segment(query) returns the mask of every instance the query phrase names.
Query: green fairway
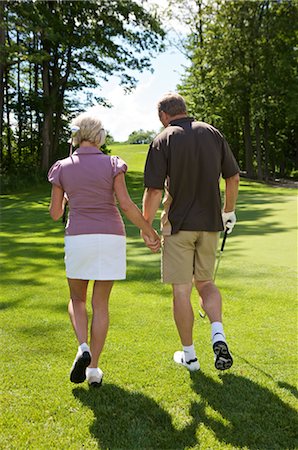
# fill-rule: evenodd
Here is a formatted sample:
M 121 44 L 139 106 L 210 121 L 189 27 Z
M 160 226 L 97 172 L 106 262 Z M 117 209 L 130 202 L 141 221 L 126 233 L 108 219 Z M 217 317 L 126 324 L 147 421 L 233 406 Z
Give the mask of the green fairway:
M 46 181 L 42 186 L 20 193 L 2 196 L 1 235 L 0 368 L 1 383 L 0 408 L 0 449 L 75 449 L 210 449 L 285 450 L 298 448 L 297 353 L 297 190 L 271 187 L 242 180 L 237 211 L 238 224 L 228 238 L 217 276 L 217 283 L 222 292 L 225 330 L 234 358 L 234 367 L 225 373 L 219 373 L 214 368 L 208 320 L 199 318 L 198 301 L 194 291 L 192 299 L 195 312 L 195 343 L 202 371 L 190 375 L 184 368 L 176 366 L 172 359 L 173 352 L 181 348 L 172 317 L 171 287 L 161 284 L 159 272 L 160 256 L 151 254 L 143 244 L 135 227 L 127 223 L 127 281 L 116 282 L 111 295 L 110 312 L 110 329 L 100 365 L 105 375 L 101 389 L 89 389 L 86 382 L 80 385 L 70 384 L 69 375 L 77 345 L 67 314 L 68 290 L 64 272 L 62 223 L 52 221 L 48 213 L 50 186 Z M 128 189 L 135 202 L 140 206 L 143 190 L 142 176 L 147 149 L 147 145 L 115 146 L 111 150 L 127 162 L 129 169 L 127 176 Z

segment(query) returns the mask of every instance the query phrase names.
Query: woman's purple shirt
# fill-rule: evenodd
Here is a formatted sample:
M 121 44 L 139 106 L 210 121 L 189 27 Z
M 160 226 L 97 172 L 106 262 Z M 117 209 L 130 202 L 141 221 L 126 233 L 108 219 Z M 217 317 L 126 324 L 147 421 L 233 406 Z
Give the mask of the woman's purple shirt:
M 65 235 L 98 234 L 106 234 L 125 235 L 125 229 L 121 216 L 117 207 L 113 186 L 114 177 L 123 172 L 124 174 L 127 170 L 127 164 L 117 156 L 107 156 L 95 147 L 79 147 L 71 156 L 56 162 L 50 169 L 48 175 L 49 182 L 58 186 L 63 189 L 67 196 L 69 205 L 69 216 L 65 230 Z

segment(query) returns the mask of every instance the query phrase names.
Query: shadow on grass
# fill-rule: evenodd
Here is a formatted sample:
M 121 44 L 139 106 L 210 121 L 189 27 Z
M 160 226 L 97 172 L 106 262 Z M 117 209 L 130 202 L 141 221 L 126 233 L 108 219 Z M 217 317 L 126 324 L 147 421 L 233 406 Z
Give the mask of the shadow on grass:
M 238 448 L 248 448 L 252 450 L 285 449 L 297 449 L 298 442 L 297 435 L 298 416 L 296 411 L 279 399 L 279 397 L 266 388 L 246 378 L 232 374 L 222 374 L 219 381 L 215 381 L 201 372 L 190 375 L 193 383 L 193 389 L 200 397 L 200 402 L 192 404 L 190 412 L 195 421 L 200 420 L 213 432 L 218 440 L 224 444 L 229 444 Z M 217 412 L 216 416 L 212 416 L 206 411 L 206 407 L 211 408 Z
M 90 429 L 91 433 L 98 442 L 99 448 L 110 449 L 184 449 L 198 444 L 195 434 L 198 421 L 192 422 L 180 431 L 173 427 L 171 416 L 153 400 L 143 394 L 135 392 L 129 392 L 121 388 L 111 384 L 105 384 L 99 389 L 91 388 L 87 390 L 83 388 L 75 388 L 73 391 L 74 396 L 84 405 L 91 409 L 94 414 L 95 420 Z
M 280 388 L 285 389 L 290 393 L 297 399 L 298 399 L 298 391 L 296 387 L 289 384 L 288 383 L 279 381 L 278 383 L 277 383 Z
M 246 378 L 232 374 L 222 374 L 217 382 L 203 373 L 199 372 L 190 374 L 193 389 L 199 397 L 198 402 L 193 402 L 190 408 L 191 422 L 179 431 L 172 425 L 172 417 L 158 403 L 143 394 L 135 392 L 130 392 L 111 384 L 105 384 L 99 389 L 74 388 L 73 394 L 84 405 L 93 411 L 95 419 L 90 428 L 90 432 L 98 442 L 99 448 L 120 449 L 146 449 L 183 449 L 199 445 L 198 427 L 202 424 L 213 432 L 216 438 L 223 446 L 230 445 L 234 448 L 248 448 L 252 450 L 297 449 L 297 414 L 295 410 L 281 401 L 279 397 L 266 388 Z M 214 413 L 210 413 L 210 408 L 214 409 Z
M 0 303 L 0 311 L 5 310 L 11 308 L 17 308 L 22 302 L 22 300 L 18 299 L 19 300 L 2 301 Z

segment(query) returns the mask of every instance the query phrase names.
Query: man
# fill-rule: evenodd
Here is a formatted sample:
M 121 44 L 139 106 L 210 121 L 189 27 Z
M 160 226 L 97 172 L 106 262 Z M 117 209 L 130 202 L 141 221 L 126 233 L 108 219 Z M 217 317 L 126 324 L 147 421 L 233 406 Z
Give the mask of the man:
M 187 115 L 184 99 L 179 94 L 170 93 L 163 97 L 158 104 L 158 112 L 160 120 L 165 128 L 153 141 L 148 152 L 145 168 L 144 179 L 145 190 L 143 198 L 143 213 L 146 220 L 152 223 L 165 190 L 163 202 L 164 209 L 161 218 L 161 228 L 163 237 L 162 250 L 162 282 L 172 284 L 173 294 L 173 312 L 175 321 L 184 351 L 175 352 L 173 361 L 186 367 L 191 371 L 199 370 L 200 366 L 197 359 L 192 336 L 194 316 L 190 298 L 193 281 L 201 299 L 201 305 L 211 322 L 211 335 L 216 369 L 223 370 L 230 368 L 233 362 L 226 340 L 222 323 L 222 309 L 220 292 L 213 282 L 213 274 L 220 231 L 227 228 L 230 234 L 236 222 L 235 207 L 238 193 L 239 175 L 239 167 L 225 139 L 219 131 L 207 123 L 195 121 Z M 225 197 L 222 211 L 219 184 L 221 175 L 225 180 Z

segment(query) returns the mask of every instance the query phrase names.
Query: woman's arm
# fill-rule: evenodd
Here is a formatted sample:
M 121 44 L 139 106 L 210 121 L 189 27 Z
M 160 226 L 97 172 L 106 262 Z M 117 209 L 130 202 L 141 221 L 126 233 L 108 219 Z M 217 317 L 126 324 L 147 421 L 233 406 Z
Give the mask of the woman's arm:
M 62 217 L 64 210 L 66 200 L 64 196 L 64 192 L 61 188 L 54 184 L 52 185 L 51 200 L 51 201 L 49 209 L 52 219 L 56 221 L 57 220 Z
M 141 212 L 131 199 L 127 190 L 125 180 L 124 174 L 120 172 L 114 179 L 114 190 L 121 209 L 127 218 L 135 225 L 142 230 L 145 242 L 150 244 L 150 249 L 155 252 L 159 250 L 160 246 L 160 239 L 158 235 L 152 227 L 144 218 Z

